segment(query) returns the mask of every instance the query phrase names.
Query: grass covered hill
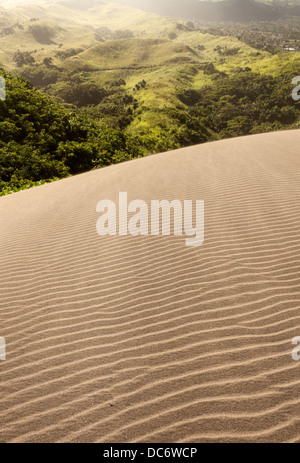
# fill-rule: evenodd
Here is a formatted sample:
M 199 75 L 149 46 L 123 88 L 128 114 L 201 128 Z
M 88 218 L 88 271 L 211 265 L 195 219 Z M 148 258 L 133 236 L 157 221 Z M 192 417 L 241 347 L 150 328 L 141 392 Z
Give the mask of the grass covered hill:
M 116 82 L 116 87 L 103 88 L 102 102 L 93 110 L 101 112 L 101 117 L 97 117 L 90 108 L 90 114 L 77 114 L 64 107 L 40 92 L 23 78 L 14 76 L 2 70 L 0 75 L 6 79 L 7 99 L 0 102 L 0 194 L 4 194 L 34 185 L 39 182 L 59 178 L 156 152 L 228 137 L 299 127 L 300 115 L 300 105 L 292 100 L 290 94 L 290 79 L 286 76 L 280 80 L 271 76 L 264 76 L 246 71 L 237 73 L 233 76 L 223 78 L 214 86 L 206 86 L 198 90 L 189 89 L 177 91 L 178 106 L 154 110 L 148 117 L 156 116 L 159 126 L 151 131 L 144 129 L 139 114 L 147 118 L 147 111 Z M 86 93 L 79 93 L 84 99 L 94 91 L 97 96 L 98 87 L 86 86 Z M 83 86 L 74 86 L 74 92 L 83 91 Z
M 0 9 L 0 66 L 7 81 L 7 100 L 0 103 L 0 187 L 2 194 L 37 182 L 51 180 L 127 159 L 214 140 L 271 131 L 298 128 L 300 119 L 299 102 L 292 100 L 293 78 L 300 74 L 300 56 L 292 47 L 298 47 L 297 21 L 294 17 L 292 30 L 289 21 L 251 23 L 246 26 L 217 24 L 200 27 L 193 23 L 162 17 L 122 5 L 104 2 L 87 2 L 84 10 L 78 10 L 79 3 L 65 0 L 42 5 L 28 5 L 9 10 Z

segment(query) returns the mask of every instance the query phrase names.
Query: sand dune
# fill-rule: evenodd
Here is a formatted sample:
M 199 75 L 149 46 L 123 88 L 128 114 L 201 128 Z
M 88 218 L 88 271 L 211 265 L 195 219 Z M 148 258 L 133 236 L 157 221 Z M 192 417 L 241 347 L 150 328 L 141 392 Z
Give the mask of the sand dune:
M 300 442 L 300 363 L 292 360 L 292 339 L 300 334 L 300 130 L 228 140 L 157 155 L 102 169 L 12 195 L 0 199 L 0 252 L 1 260 L 0 335 L 6 339 L 7 359 L 0 362 L 0 442 Z M 143 236 L 101 237 L 96 234 L 96 204 L 102 199 L 117 200 L 120 191 L 128 192 L 128 199 L 205 200 L 205 241 L 202 247 L 185 247 L 185 237 Z

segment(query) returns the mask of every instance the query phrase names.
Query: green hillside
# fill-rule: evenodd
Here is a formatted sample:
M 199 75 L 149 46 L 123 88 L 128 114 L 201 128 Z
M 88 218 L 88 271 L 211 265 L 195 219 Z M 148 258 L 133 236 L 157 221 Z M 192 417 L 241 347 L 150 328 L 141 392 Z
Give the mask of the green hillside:
M 270 23 L 264 28 L 263 23 L 240 26 L 210 26 L 199 28 L 193 23 L 165 18 L 120 5 L 99 2 L 79 12 L 76 2 L 53 2 L 42 7 L 28 5 L 7 11 L 0 8 L 0 66 L 16 76 L 22 75 L 51 99 L 44 96 L 17 78 L 8 77 L 8 96 L 17 115 L 28 104 L 27 118 L 33 122 L 42 100 L 48 108 L 55 108 L 55 118 L 66 118 L 72 113 L 72 120 L 89 127 L 84 138 L 74 139 L 63 124 L 63 139 L 53 133 L 53 125 L 47 126 L 47 117 L 43 123 L 43 136 L 39 132 L 39 125 L 33 125 L 32 132 L 23 127 L 23 118 L 12 117 L 6 102 L 0 102 L 0 122 L 14 127 L 9 140 L 3 130 L 1 145 L 1 170 L 15 149 L 18 161 L 15 175 L 12 165 L 1 177 L 2 192 L 28 183 L 64 176 L 130 158 L 203 142 L 248 134 L 299 127 L 299 103 L 292 99 L 292 79 L 300 73 L 300 60 L 298 51 L 284 51 L 291 42 L 297 44 L 296 28 L 290 29 L 290 22 Z M 108 154 L 102 158 L 102 135 L 117 137 L 117 145 L 109 144 Z M 31 162 L 35 163 L 39 157 L 48 167 L 44 170 L 38 165 L 34 172 L 28 170 Z M 68 143 L 68 155 L 61 157 L 61 142 Z M 18 98 L 24 102 L 22 108 L 15 97 L 14 84 L 18 89 Z M 40 137 L 56 142 L 44 145 Z M 20 130 L 25 136 L 21 139 L 15 139 Z M 26 100 L 31 91 L 34 96 L 32 101 Z M 30 155 L 25 153 L 37 153 L 34 162 Z M 80 150 L 76 149 L 72 142 L 81 144 Z M 70 164 L 70 158 L 80 160 Z M 86 154 L 84 146 L 90 146 Z

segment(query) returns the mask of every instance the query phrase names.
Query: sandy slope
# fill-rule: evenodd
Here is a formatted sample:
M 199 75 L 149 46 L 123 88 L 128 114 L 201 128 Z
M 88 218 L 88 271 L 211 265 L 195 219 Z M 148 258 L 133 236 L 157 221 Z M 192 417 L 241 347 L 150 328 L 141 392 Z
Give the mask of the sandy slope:
M 101 442 L 300 441 L 300 362 L 292 361 L 292 338 L 300 335 L 300 158 L 299 153 L 300 131 L 248 137 L 205 145 L 158 155 L 92 172 L 0 199 L 0 245 L 1 267 L 0 334 L 7 341 L 7 360 L 0 363 L 0 441 L 33 442 L 48 441 Z M 183 237 L 99 237 L 96 233 L 96 204 L 102 199 L 117 200 L 119 191 L 127 191 L 130 199 L 204 199 L 206 204 L 205 244 L 199 248 L 186 248 Z

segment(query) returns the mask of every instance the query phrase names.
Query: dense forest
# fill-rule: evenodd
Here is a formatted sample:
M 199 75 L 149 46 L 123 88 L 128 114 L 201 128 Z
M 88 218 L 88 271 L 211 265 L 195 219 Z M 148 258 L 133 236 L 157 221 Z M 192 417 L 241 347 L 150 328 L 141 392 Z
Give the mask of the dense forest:
M 216 36 L 231 36 L 259 50 L 265 50 L 273 54 L 279 53 L 282 51 L 300 51 L 300 15 L 298 16 L 291 16 L 283 20 L 271 21 L 256 21 L 245 23 L 230 22 L 208 23 L 204 24 L 200 23 L 196 25 L 202 32 L 212 34 Z
M 119 130 L 103 127 L 84 116 L 72 113 L 60 106 L 37 90 L 25 79 L 18 77 L 14 77 L 1 70 L 0 75 L 6 79 L 6 100 L 0 102 L 0 194 L 4 194 L 54 179 L 59 178 L 112 164 L 139 156 L 143 154 L 135 139 Z

